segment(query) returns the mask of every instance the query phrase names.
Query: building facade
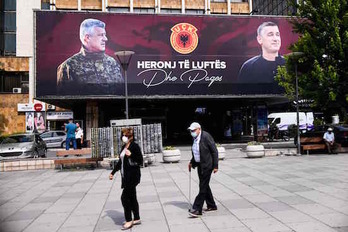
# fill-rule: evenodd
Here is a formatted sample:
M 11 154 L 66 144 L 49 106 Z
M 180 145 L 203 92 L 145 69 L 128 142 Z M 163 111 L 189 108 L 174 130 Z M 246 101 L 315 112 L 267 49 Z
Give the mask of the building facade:
M 39 48 L 37 28 L 41 25 L 36 25 L 34 31 L 35 18 L 39 12 L 54 12 L 66 14 L 100 13 L 101 18 L 109 18 L 108 13 L 115 15 L 120 14 L 149 15 L 156 15 L 163 16 L 171 14 L 176 17 L 183 15 L 196 19 L 197 15 L 207 16 L 212 15 L 207 20 L 215 20 L 223 22 L 231 17 L 248 17 L 251 11 L 252 1 L 224 1 L 202 0 L 187 1 L 183 0 L 143 0 L 139 1 L 133 0 L 79 0 L 75 1 L 57 0 L 43 1 L 33 0 L 29 1 L 17 0 L 16 7 L 16 55 L 10 51 L 1 53 L 3 62 L 13 59 L 25 58 L 28 67 L 24 72 L 27 76 L 28 94 L 24 95 L 29 103 L 39 100 L 51 105 L 57 106 L 68 111 L 72 111 L 75 119 L 80 121 L 86 131 L 87 141 L 90 137 L 89 129 L 95 127 L 104 127 L 110 125 L 110 120 L 125 118 L 125 96 L 94 96 L 82 94 L 78 95 L 59 95 L 54 92 L 46 91 L 43 84 L 44 76 L 40 67 L 41 59 L 37 52 Z M 267 117 L 267 109 L 288 101 L 280 92 L 272 93 L 263 92 L 248 94 L 237 94 L 238 88 L 234 94 L 227 93 L 219 94 L 225 90 L 217 88 L 214 94 L 206 93 L 184 94 L 151 94 L 145 93 L 139 94 L 135 93 L 136 85 L 130 81 L 130 93 L 128 97 L 130 118 L 142 118 L 144 123 L 162 123 L 165 142 L 170 143 L 190 141 L 187 131 L 187 127 L 191 121 L 199 121 L 205 129 L 212 133 L 220 141 L 240 140 L 244 137 L 250 138 L 258 134 L 259 123 L 264 124 L 265 114 Z M 64 121 L 45 121 L 50 129 L 61 129 Z M 22 84 L 9 90 L 2 91 L 3 99 L 10 99 L 14 88 L 22 88 Z M 19 127 L 15 130 L 6 125 L 4 133 L 20 132 Z M 22 118 L 25 125 L 25 114 L 17 112 L 13 117 Z M 8 112 L 1 109 L 4 118 L 9 118 Z M 139 56 L 135 56 L 132 62 L 139 62 Z M 2 76 L 7 75 L 8 71 L 2 71 Z M 131 70 L 129 79 L 134 78 Z M 124 46 L 121 50 L 127 50 L 128 46 Z M 7 32 L 2 31 L 3 39 Z M 109 44 L 113 37 L 109 35 Z M 8 48 L 14 45 L 2 46 Z M 4 125 L 9 123 L 4 120 Z M 6 13 L 4 7 L 2 12 Z M 263 122 L 259 122 L 262 117 Z

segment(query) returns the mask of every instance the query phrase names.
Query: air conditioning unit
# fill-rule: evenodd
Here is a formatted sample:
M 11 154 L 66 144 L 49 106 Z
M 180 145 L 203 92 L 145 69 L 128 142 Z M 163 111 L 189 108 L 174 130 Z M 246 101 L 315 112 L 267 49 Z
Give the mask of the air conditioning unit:
M 22 91 L 22 89 L 20 88 L 13 88 L 13 93 L 21 93 Z
M 49 110 L 55 110 L 56 108 L 56 106 L 49 104 L 47 106 L 48 111 Z

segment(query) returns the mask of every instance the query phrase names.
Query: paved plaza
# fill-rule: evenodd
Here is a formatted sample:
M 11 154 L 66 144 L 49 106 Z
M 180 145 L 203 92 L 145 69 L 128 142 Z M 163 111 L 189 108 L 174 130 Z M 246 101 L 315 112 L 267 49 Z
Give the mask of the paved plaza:
M 177 232 L 187 231 L 192 232 L 291 232 L 348 232 L 348 154 L 330 155 L 281 156 L 252 159 L 245 158 L 242 152 L 231 149 L 227 150 L 226 159 L 219 162 L 219 172 L 212 176 L 211 186 L 219 211 L 207 213 L 196 219 L 188 217 L 189 197 L 189 175 L 187 165 L 190 154 L 189 149 L 183 149 L 181 163 L 164 164 L 159 157 L 155 164 L 142 169 L 142 180 L 137 189 L 142 224 L 135 226 L 129 231 L 164 232 L 168 231 Z M 120 231 L 124 217 L 120 199 L 121 193 L 119 172 L 114 181 L 107 180 L 110 170 L 100 168 L 93 170 L 42 170 L 7 172 L 0 173 L 0 232 L 20 231 L 29 232 L 90 232 L 95 231 L 102 232 Z M 192 202 L 198 190 L 197 173 L 192 171 Z

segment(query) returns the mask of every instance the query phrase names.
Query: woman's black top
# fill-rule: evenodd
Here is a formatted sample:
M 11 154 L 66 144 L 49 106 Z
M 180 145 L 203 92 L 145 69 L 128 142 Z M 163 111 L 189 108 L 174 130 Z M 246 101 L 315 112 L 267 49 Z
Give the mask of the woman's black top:
M 112 172 L 111 173 L 113 176 L 117 171 L 121 170 L 121 165 L 123 165 L 123 172 L 122 183 L 121 188 L 129 187 L 133 187 L 137 186 L 140 182 L 141 175 L 140 171 L 140 167 L 143 163 L 143 156 L 140 148 L 138 144 L 132 141 L 127 149 L 131 152 L 130 156 L 125 155 L 123 160 L 123 164 L 121 158 L 119 159 Z M 122 148 L 122 152 L 125 147 L 125 144 Z

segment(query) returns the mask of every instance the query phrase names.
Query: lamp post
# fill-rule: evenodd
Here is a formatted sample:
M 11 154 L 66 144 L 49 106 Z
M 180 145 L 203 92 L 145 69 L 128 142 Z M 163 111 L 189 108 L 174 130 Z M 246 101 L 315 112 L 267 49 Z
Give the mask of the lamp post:
M 300 155 L 301 153 L 300 133 L 299 122 L 299 102 L 298 83 L 298 75 L 297 71 L 298 65 L 298 58 L 302 56 L 305 53 L 301 52 L 293 52 L 286 55 L 290 57 L 295 59 L 295 83 L 296 101 L 296 108 L 297 126 L 297 155 Z
M 126 112 L 125 110 L 126 119 L 129 119 L 129 115 L 128 100 L 128 91 L 127 74 L 127 70 L 131 59 L 135 52 L 131 51 L 119 51 L 114 53 L 120 63 L 124 71 L 125 81 L 125 96 Z

